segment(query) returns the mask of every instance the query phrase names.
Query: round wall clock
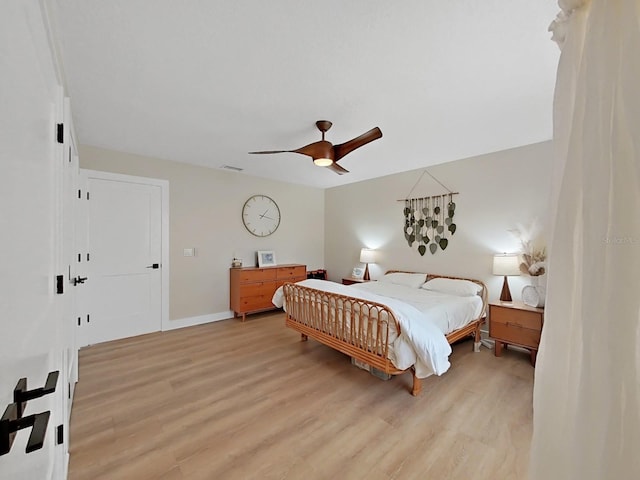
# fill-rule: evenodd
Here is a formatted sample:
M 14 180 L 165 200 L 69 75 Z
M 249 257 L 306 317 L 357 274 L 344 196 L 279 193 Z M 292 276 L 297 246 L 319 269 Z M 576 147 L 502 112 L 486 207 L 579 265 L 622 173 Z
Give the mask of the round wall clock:
M 274 200 L 267 196 L 263 195 L 254 195 L 245 202 L 242 211 L 242 217 L 243 223 L 249 232 L 258 237 L 264 237 L 270 235 L 276 231 L 280 223 L 280 211 L 278 206 Z

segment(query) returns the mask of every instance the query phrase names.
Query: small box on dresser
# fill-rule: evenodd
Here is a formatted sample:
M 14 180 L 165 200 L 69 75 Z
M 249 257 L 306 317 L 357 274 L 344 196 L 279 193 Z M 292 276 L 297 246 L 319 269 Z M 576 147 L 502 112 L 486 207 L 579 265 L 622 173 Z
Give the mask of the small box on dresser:
M 289 264 L 260 268 L 256 267 L 230 268 L 230 308 L 234 313 L 234 317 L 242 316 L 242 321 L 246 320 L 246 314 L 270 310 L 277 308 L 272 303 L 272 298 L 277 288 L 287 282 L 296 282 L 306 279 L 306 266 L 299 264 Z
M 527 306 L 521 302 L 489 302 L 489 335 L 495 342 L 495 356 L 501 356 L 503 348 L 510 344 L 529 349 L 531 364 L 535 365 L 544 319 L 544 309 Z

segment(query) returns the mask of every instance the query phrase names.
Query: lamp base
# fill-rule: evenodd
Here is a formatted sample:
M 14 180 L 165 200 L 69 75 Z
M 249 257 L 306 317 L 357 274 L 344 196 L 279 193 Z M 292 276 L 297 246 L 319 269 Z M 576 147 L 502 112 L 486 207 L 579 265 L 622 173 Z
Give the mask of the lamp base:
M 500 301 L 505 302 L 512 302 L 512 299 L 508 283 L 507 277 L 505 274 L 504 278 L 502 290 L 501 292 Z
M 370 277 L 368 267 L 368 263 L 364 265 L 366 265 L 364 274 L 363 279 L 365 281 L 370 281 Z

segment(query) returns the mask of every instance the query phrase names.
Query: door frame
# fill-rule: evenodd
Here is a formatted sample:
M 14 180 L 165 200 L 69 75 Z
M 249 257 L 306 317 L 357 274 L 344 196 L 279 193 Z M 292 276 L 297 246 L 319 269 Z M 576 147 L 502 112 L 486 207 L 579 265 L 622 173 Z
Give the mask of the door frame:
M 169 275 L 170 271 L 169 258 L 169 181 L 161 179 L 108 172 L 80 168 L 80 175 L 84 180 L 88 188 L 88 179 L 95 179 L 146 185 L 159 187 L 161 192 L 161 264 L 162 268 L 160 269 L 161 277 L 161 332 L 169 328 L 169 304 L 170 290 Z

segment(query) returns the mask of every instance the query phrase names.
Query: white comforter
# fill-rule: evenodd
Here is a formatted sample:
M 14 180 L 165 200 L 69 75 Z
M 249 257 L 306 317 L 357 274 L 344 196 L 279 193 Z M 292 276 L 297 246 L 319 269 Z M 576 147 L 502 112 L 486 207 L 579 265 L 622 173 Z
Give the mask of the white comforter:
M 351 285 L 353 289 L 363 290 L 402 301 L 411 305 L 427 316 L 445 335 L 465 326 L 471 321 L 478 318 L 482 310 L 483 303 L 481 297 L 477 295 L 471 296 L 459 296 L 418 288 L 414 288 L 378 281 Z M 358 296 L 355 292 L 352 296 Z
M 361 298 L 386 305 L 392 310 L 400 326 L 401 334 L 393 340 L 389 353 L 389 358 L 398 369 L 405 369 L 415 366 L 416 377 L 424 378 L 433 374 L 440 375 L 446 372 L 450 366 L 448 358 L 451 353 L 451 348 L 444 335 L 435 323 L 429 319 L 427 315 L 405 302 L 389 297 L 376 294 L 369 291 L 322 280 L 311 279 L 297 282 L 301 285 L 319 290 Z M 285 310 L 283 289 L 281 286 L 275 293 L 272 300 L 274 305 Z

